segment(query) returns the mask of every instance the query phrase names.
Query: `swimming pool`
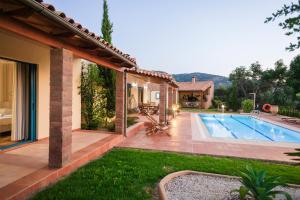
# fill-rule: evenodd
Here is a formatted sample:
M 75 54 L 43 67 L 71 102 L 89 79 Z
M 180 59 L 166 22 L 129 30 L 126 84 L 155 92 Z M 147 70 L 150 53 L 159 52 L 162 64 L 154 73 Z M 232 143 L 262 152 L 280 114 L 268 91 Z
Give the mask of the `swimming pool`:
M 207 129 L 209 133 L 212 137 L 221 138 L 241 139 L 248 140 L 254 140 L 280 142 L 287 142 L 300 143 L 300 132 L 292 130 L 264 121 L 255 118 L 250 116 L 239 115 L 217 114 L 199 114 L 199 115 Z

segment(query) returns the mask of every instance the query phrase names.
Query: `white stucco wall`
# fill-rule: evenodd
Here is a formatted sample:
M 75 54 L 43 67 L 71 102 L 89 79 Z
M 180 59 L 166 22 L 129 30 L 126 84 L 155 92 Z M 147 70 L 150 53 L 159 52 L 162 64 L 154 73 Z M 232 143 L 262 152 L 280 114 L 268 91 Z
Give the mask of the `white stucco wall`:
M 150 92 L 148 88 L 147 87 L 147 82 L 144 80 L 133 75 L 129 74 L 127 76 L 127 83 L 133 84 L 132 83 L 136 84 L 136 86 L 133 86 L 131 89 L 131 94 L 135 100 L 136 103 L 132 103 L 135 105 L 128 105 L 129 110 L 130 109 L 134 108 L 138 106 L 138 87 L 142 87 L 144 92 L 143 95 L 143 103 L 149 103 L 150 101 Z
M 16 35 L 12 33 L 0 30 L 0 57 L 5 58 L 12 59 L 17 61 L 21 61 L 34 64 L 37 64 L 37 128 L 37 139 L 45 138 L 49 136 L 49 121 L 50 99 L 50 47 L 44 45 L 39 43 Z M 80 128 L 81 124 L 81 101 L 78 87 L 80 83 L 80 79 L 81 59 L 75 57 L 74 61 L 73 74 L 73 89 L 72 94 L 73 98 L 72 105 L 72 129 L 76 129 Z
M 14 60 L 21 61 L 34 64 L 37 64 L 37 139 L 45 138 L 49 136 L 49 111 L 50 77 L 50 49 L 49 47 L 36 42 L 34 42 L 25 38 L 22 38 L 11 33 L 5 32 L 1 30 L 0 33 L 0 57 L 13 59 Z
M 79 93 L 80 91 L 80 87 L 79 89 L 80 84 L 81 66 L 82 59 L 74 57 L 73 64 L 73 81 L 72 100 L 72 128 L 73 130 L 82 128 L 81 127 L 81 97 Z
M 156 106 L 157 104 L 158 106 L 160 99 L 158 98 L 157 100 L 156 95 L 156 93 L 160 93 L 159 89 L 158 91 L 152 91 L 150 92 L 151 94 L 150 102 L 154 102 Z

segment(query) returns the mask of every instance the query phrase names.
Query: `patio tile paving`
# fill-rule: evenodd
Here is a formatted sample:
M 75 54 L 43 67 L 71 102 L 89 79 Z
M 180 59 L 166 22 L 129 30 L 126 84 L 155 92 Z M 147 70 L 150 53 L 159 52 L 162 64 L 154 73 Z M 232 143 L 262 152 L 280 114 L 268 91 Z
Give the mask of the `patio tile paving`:
M 156 135 L 147 136 L 144 130 L 141 131 L 136 135 L 130 138 L 128 138 L 118 145 L 120 147 L 136 148 L 145 149 L 170 151 L 199 154 L 222 156 L 238 157 L 281 162 L 293 162 L 290 157 L 283 153 L 294 151 L 294 147 L 287 147 L 258 144 L 253 144 L 225 141 L 221 140 L 215 141 L 209 141 L 204 139 L 200 140 L 192 140 L 192 132 L 191 113 L 183 112 L 173 120 L 168 131 L 169 132 L 154 134 Z M 273 118 L 268 116 L 268 120 Z
M 19 179 L 20 178 L 25 176 L 48 165 L 48 139 L 44 140 L 38 141 L 28 145 L 5 152 L 0 154 L 0 188 Z M 85 147 L 90 145 L 95 142 L 103 139 L 109 136 L 109 134 L 99 133 L 91 133 L 85 134 L 82 132 L 75 132 L 72 137 L 73 138 L 72 147 L 72 151 L 73 153 Z

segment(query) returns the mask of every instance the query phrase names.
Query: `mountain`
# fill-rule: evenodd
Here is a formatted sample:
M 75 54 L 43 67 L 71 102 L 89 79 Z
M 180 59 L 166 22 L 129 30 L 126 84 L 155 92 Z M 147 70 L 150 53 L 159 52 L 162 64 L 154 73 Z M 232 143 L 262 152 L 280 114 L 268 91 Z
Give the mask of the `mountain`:
M 177 82 L 187 82 L 191 81 L 193 76 L 195 76 L 197 81 L 205 81 L 210 80 L 214 81 L 215 87 L 216 88 L 222 86 L 226 87 L 230 85 L 231 83 L 228 78 L 228 77 L 221 76 L 217 75 L 209 74 L 205 73 L 195 72 L 193 73 L 173 74 L 173 76 Z

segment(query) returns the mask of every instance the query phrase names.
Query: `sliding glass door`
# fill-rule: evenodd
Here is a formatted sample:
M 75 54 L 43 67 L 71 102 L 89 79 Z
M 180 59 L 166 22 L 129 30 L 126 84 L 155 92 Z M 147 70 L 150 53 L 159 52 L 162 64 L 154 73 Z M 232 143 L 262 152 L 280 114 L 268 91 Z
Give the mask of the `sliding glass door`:
M 0 149 L 6 148 L 17 144 L 23 142 L 35 140 L 36 130 L 35 120 L 36 116 L 36 65 L 20 62 L 13 61 L 4 59 L 0 59 Z

